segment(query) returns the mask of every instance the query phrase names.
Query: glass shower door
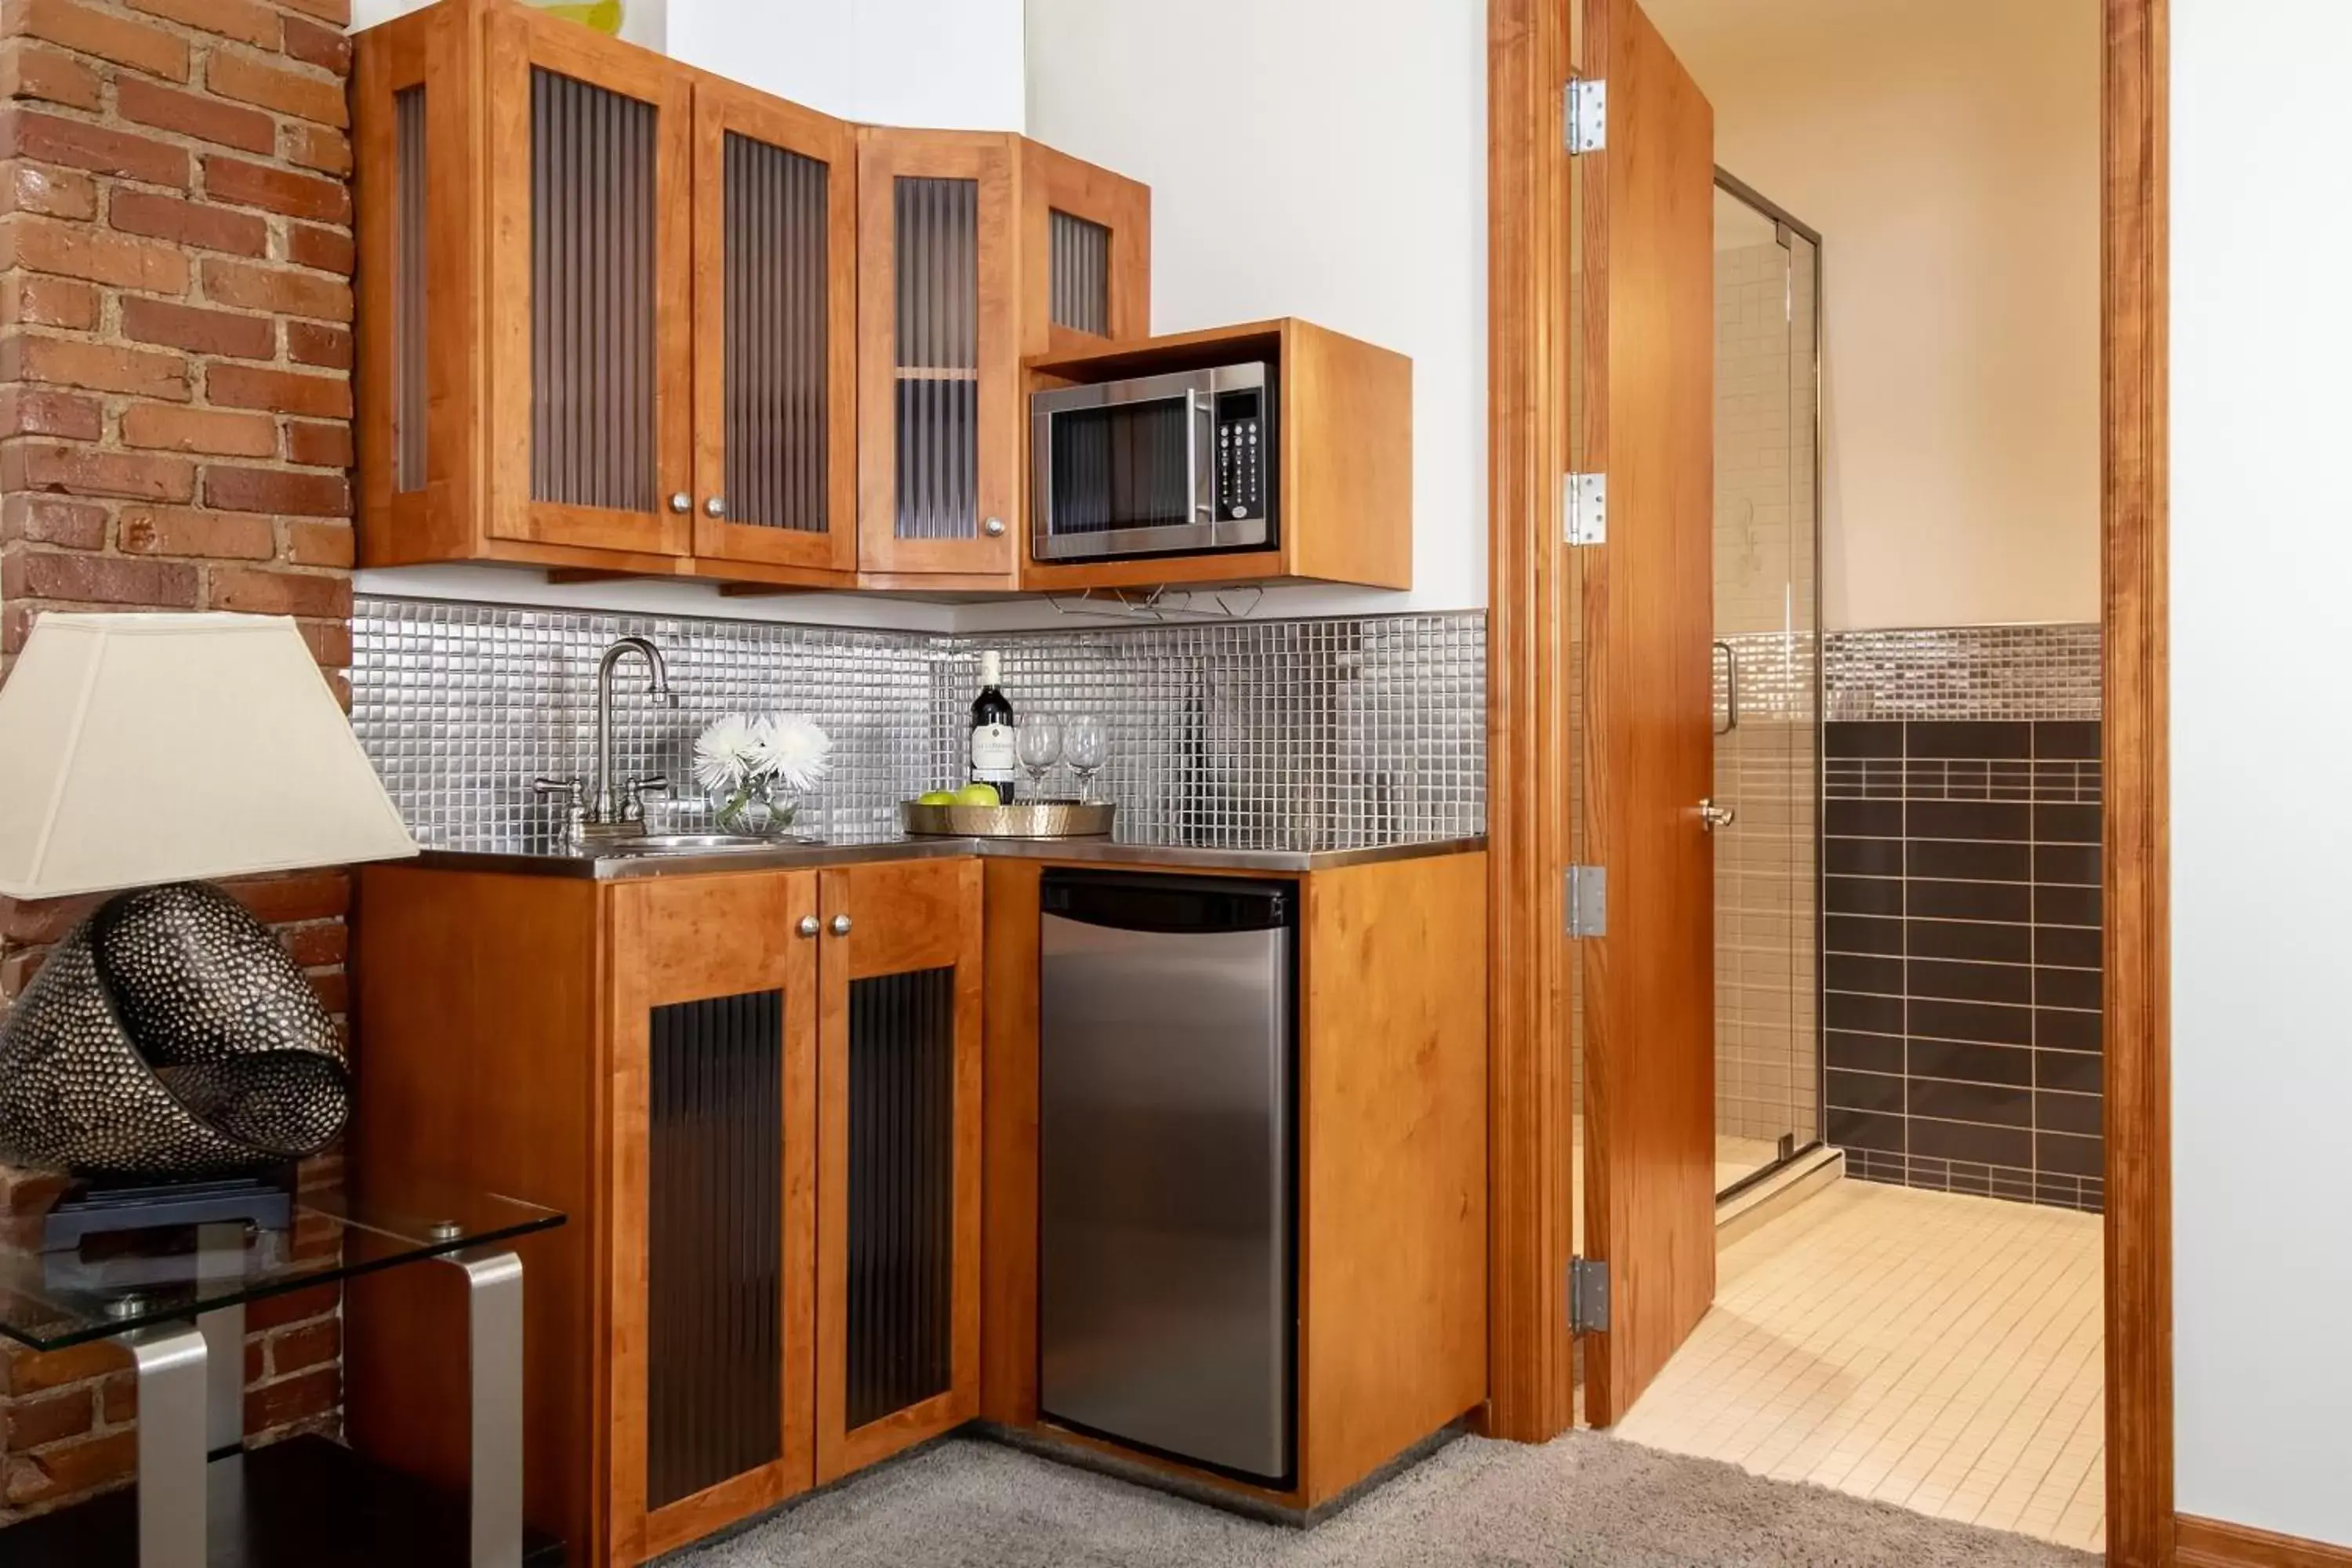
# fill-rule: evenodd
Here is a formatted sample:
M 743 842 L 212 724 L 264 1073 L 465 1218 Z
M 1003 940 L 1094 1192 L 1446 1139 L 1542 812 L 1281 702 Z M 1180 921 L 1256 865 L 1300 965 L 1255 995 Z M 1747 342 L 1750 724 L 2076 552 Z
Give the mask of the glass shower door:
M 1716 834 L 1717 1189 L 1722 1194 L 1756 1180 L 1820 1140 L 1817 930 L 1820 684 L 1816 382 L 1817 239 L 1727 176 L 1718 176 L 1716 247 L 1715 800 L 1732 814 Z

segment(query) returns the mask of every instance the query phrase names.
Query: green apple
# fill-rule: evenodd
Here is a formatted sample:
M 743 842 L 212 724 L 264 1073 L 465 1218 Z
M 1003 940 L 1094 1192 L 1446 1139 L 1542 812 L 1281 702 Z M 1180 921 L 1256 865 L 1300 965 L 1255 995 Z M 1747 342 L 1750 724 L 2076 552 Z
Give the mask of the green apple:
M 1002 803 L 995 786 L 983 783 L 971 783 L 961 787 L 955 795 L 954 804 L 969 806 L 995 806 Z
M 931 790 L 919 796 L 916 804 L 927 806 L 944 806 L 958 804 L 957 793 L 950 790 Z

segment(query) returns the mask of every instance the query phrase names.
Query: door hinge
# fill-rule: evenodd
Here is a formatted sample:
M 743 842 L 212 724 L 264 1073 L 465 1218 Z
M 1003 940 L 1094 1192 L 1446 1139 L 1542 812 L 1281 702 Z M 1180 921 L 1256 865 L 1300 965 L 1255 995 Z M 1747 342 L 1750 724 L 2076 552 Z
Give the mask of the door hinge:
M 1606 542 L 1607 500 L 1607 479 L 1604 474 L 1569 473 L 1563 476 L 1562 509 L 1565 542 L 1571 546 L 1599 545 Z
M 1569 81 L 1565 96 L 1564 139 L 1567 152 L 1573 156 L 1601 150 L 1606 146 L 1606 82 L 1598 79 L 1580 79 Z
M 1566 869 L 1567 934 L 1571 938 L 1601 937 L 1607 935 L 1607 868 L 1594 865 L 1572 865 Z
M 1573 1256 L 1569 1266 L 1569 1308 L 1571 1334 L 1603 1332 L 1610 1331 L 1610 1276 L 1607 1262 Z

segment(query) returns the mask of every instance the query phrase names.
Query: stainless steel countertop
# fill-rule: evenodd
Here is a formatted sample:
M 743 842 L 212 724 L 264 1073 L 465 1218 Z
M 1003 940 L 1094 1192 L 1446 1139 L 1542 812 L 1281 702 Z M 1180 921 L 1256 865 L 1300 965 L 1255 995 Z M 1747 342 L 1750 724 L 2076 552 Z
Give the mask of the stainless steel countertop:
M 1295 874 L 1485 849 L 1486 838 L 1474 837 L 1335 850 L 1309 851 L 1202 847 L 1125 843 L 1108 838 L 1038 840 L 953 837 L 913 838 L 850 844 L 781 843 L 772 847 L 656 855 L 612 856 L 589 851 L 538 853 L 425 848 L 417 863 L 431 868 L 564 877 L 609 881 L 741 870 L 833 868 L 864 863 L 967 856 Z

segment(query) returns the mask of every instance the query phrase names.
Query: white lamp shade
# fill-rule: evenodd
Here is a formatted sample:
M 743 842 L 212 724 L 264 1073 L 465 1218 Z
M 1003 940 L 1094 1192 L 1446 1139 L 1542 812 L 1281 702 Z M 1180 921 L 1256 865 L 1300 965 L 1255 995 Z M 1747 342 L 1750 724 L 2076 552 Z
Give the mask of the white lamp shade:
M 49 615 L 38 618 L 0 694 L 0 895 L 30 899 L 414 856 L 416 847 L 292 620 L 234 615 Z

